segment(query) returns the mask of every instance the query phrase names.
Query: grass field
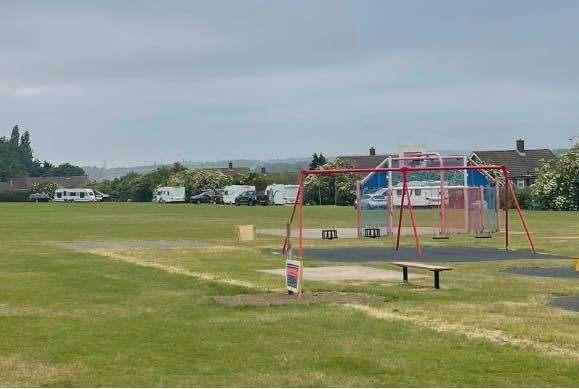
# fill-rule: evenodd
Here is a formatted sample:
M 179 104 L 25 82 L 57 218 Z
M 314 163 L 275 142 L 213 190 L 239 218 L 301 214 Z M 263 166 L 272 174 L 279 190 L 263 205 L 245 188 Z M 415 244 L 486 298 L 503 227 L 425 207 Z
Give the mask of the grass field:
M 279 238 L 261 238 L 253 244 L 237 245 L 232 238 L 235 224 L 254 224 L 262 228 L 283 228 L 290 209 L 281 207 L 244 207 L 138 204 L 34 204 L 0 203 L 0 329 L 0 386 L 577 386 L 579 382 L 579 314 L 549 306 L 551 296 L 579 294 L 578 280 L 529 277 L 499 272 L 510 266 L 570 266 L 570 260 L 526 260 L 451 264 L 457 270 L 443 274 L 442 290 L 432 290 L 430 276 L 409 286 L 381 282 L 355 283 L 307 282 L 307 290 L 361 292 L 377 298 L 372 304 L 334 304 L 227 307 L 216 303 L 213 297 L 282 291 L 282 278 L 255 271 L 282 267 L 282 259 L 271 252 L 279 249 Z M 579 213 L 530 212 L 528 218 L 539 251 L 579 257 Z M 108 248 L 86 245 L 74 251 L 64 241 L 191 240 L 201 244 L 197 247 L 170 249 L 160 247 L 144 249 L 137 245 Z M 308 226 L 332 225 L 351 226 L 352 208 L 307 207 Z M 501 246 L 500 238 L 484 241 L 461 237 L 452 239 L 452 244 Z M 525 249 L 526 240 L 512 217 L 513 248 Z M 361 245 L 365 241 L 314 242 L 308 244 Z M 394 270 L 389 264 L 372 262 L 368 266 Z M 313 261 L 307 266 L 324 265 Z M 402 244 L 413 244 L 406 237 Z

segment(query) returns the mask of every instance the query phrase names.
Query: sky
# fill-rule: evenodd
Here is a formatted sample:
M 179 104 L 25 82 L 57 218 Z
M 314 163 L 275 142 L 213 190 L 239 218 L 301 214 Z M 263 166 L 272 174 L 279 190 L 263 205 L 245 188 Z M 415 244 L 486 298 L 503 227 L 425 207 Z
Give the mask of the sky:
M 579 1 L 444 1 L 295 0 L 121 1 L 0 1 L 0 124 L 7 136 L 15 124 L 31 132 L 35 155 L 41 159 L 85 165 L 129 166 L 181 160 L 270 159 L 308 156 L 317 151 L 328 155 L 365 154 L 372 145 L 380 152 L 397 151 L 400 145 L 420 145 L 429 150 L 513 149 L 515 138 L 525 138 L 527 148 L 568 147 L 570 138 L 579 134 Z

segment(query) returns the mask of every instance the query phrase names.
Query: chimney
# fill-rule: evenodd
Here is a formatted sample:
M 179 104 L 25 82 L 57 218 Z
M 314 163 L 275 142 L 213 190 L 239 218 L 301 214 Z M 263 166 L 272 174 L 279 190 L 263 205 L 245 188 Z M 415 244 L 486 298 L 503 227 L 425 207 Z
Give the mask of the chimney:
M 517 150 L 520 154 L 524 154 L 525 153 L 524 140 L 522 139 L 517 139 L 516 142 L 516 148 Z
M 263 165 L 261 168 L 261 174 L 266 174 L 266 169 Z
M 228 164 L 228 169 L 232 170 L 233 168 L 233 163 L 230 161 Z
M 375 148 L 373 147 L 372 146 L 369 150 L 369 155 L 371 156 L 375 156 L 376 154 Z

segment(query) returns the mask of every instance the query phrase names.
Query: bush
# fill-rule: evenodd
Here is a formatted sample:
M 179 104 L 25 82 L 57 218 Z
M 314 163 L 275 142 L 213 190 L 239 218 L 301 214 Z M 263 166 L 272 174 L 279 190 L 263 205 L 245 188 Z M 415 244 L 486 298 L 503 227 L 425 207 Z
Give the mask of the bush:
M 19 191 L 0 191 L 0 202 L 24 202 L 28 201 L 29 195 L 30 197 L 31 192 L 27 190 L 21 190 Z
M 536 181 L 532 186 L 532 193 L 533 199 L 542 209 L 563 210 L 579 210 L 579 144 L 565 153 L 560 159 L 550 161 L 544 164 L 540 170 Z

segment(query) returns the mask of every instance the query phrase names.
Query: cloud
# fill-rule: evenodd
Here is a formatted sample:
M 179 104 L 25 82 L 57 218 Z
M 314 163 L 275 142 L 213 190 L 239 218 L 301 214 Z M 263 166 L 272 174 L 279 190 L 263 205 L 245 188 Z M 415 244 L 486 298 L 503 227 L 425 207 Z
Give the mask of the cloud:
M 377 1 L 310 1 L 128 2 L 106 1 L 96 3 L 19 1 L 5 3 L 0 18 L 0 114 L 7 129 L 18 122 L 31 131 L 36 153 L 42 158 L 87 163 L 129 164 L 178 159 L 207 160 L 242 157 L 299 156 L 321 151 L 328 154 L 364 152 L 371 143 L 383 151 L 395 150 L 399 144 L 420 142 L 431 148 L 510 147 L 514 136 L 526 136 L 529 146 L 562 146 L 579 121 L 575 108 L 579 102 L 579 56 L 574 49 L 579 42 L 579 3 L 528 1 L 466 3 L 459 1 L 412 1 L 400 3 Z

